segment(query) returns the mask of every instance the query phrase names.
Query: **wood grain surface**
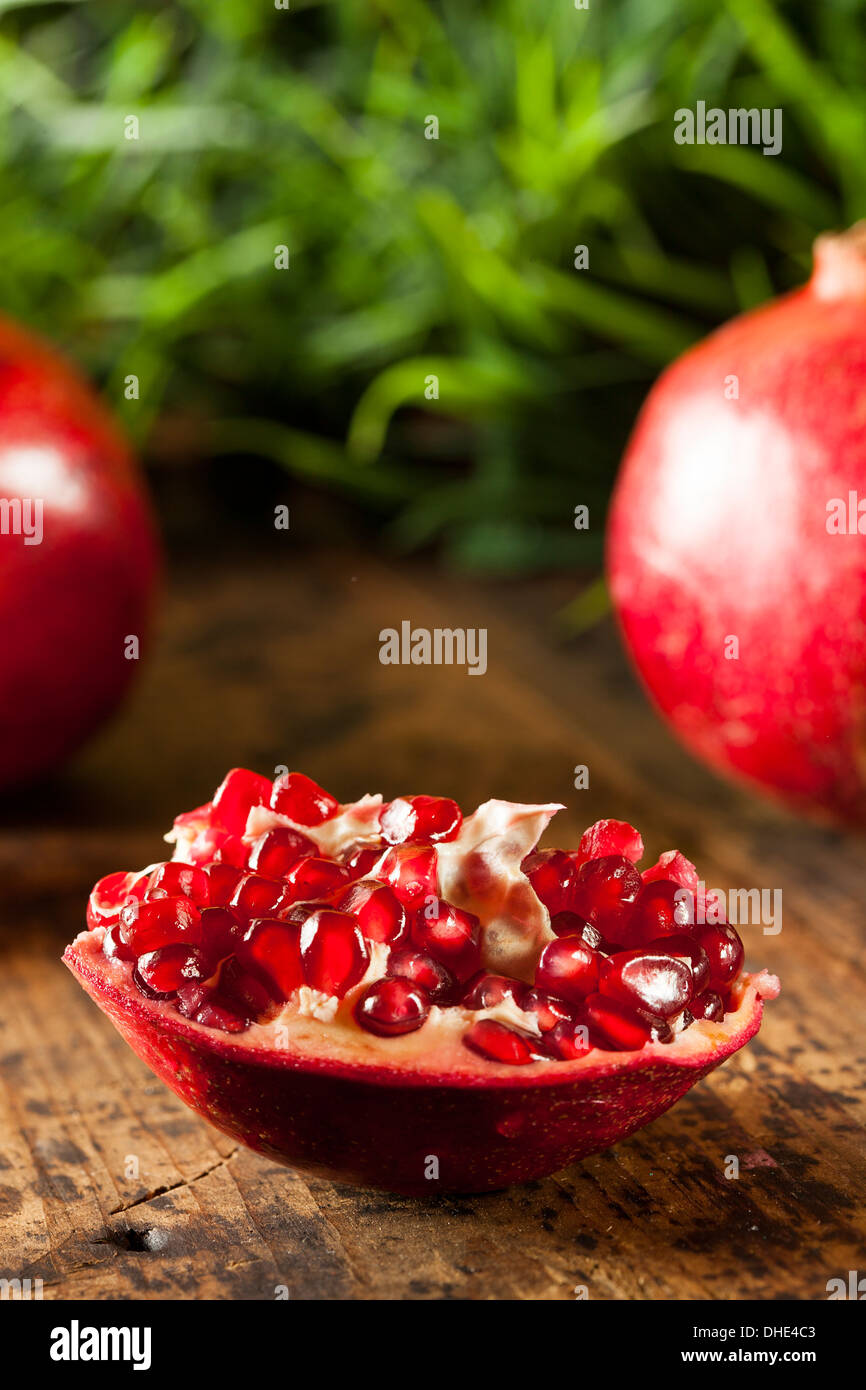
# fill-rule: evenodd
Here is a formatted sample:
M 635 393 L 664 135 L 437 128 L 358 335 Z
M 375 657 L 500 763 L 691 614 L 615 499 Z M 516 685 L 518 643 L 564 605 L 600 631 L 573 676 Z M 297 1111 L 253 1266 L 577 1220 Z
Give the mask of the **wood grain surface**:
M 51 786 L 7 800 L 0 815 L 0 1276 L 42 1279 L 45 1299 L 272 1299 L 281 1285 L 296 1299 L 571 1299 L 582 1285 L 593 1299 L 825 1299 L 827 1279 L 864 1267 L 863 842 L 794 821 L 713 779 L 676 748 L 640 695 L 609 625 L 569 646 L 557 643 L 549 617 L 571 586 L 469 585 L 420 566 L 390 567 L 344 552 L 298 554 L 286 545 L 252 555 L 228 547 L 171 575 L 157 648 L 132 700 L 110 729 Z M 346 801 L 368 791 L 440 790 L 469 807 L 489 796 L 566 802 L 552 839 L 568 846 L 600 814 L 632 820 L 644 831 L 649 856 L 676 845 L 697 862 L 711 886 L 782 888 L 785 926 L 778 936 L 745 927 L 748 964 L 776 970 L 784 984 L 758 1039 L 646 1130 L 548 1180 L 485 1197 L 400 1198 L 305 1178 L 240 1148 L 193 1115 L 140 1063 L 59 963 L 63 945 L 83 924 L 84 899 L 93 880 L 109 870 L 152 862 L 174 812 L 204 801 L 230 764 L 270 771 L 281 762 L 307 770 Z M 489 667 L 483 678 L 455 668 L 380 666 L 378 632 L 405 619 L 417 626 L 487 627 Z M 590 767 L 590 790 L 574 791 L 573 768 Z M 739 1178 L 724 1176 L 730 1155 L 739 1158 Z

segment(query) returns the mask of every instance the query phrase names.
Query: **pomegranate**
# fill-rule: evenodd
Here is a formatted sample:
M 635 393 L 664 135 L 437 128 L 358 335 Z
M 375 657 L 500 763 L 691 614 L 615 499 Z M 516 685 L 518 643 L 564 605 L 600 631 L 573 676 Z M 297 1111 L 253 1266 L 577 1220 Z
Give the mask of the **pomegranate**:
M 613 499 L 606 542 L 610 589 L 627 646 L 653 699 L 686 745 L 720 772 L 744 778 L 800 811 L 862 825 L 866 819 L 866 702 L 866 555 L 861 538 L 866 531 L 866 223 L 847 233 L 817 239 L 813 277 L 804 288 L 732 321 L 670 367 L 651 391 L 627 450 Z
M 747 1042 L 760 1025 L 763 998 L 774 997 L 779 985 L 773 976 L 743 974 L 740 938 L 729 924 L 679 923 L 669 913 L 672 884 L 697 872 L 670 852 L 642 876 L 633 863 L 641 839 L 631 827 L 611 820 L 589 828 L 578 851 L 537 851 L 536 844 L 558 807 L 489 802 L 461 821 L 452 838 L 433 838 L 446 819 L 412 821 L 410 842 L 381 847 L 374 866 L 356 857 L 356 847 L 391 824 L 378 796 L 343 805 L 306 779 L 266 788 L 258 775 L 236 768 L 211 801 L 174 821 L 174 859 L 138 873 L 112 873 L 95 885 L 88 908 L 87 929 L 66 949 L 65 962 L 133 1047 L 180 1096 L 219 1127 L 273 1158 L 308 1170 L 407 1192 L 430 1192 L 430 1160 L 439 1164 L 439 1190 L 484 1190 L 545 1174 L 615 1142 L 663 1112 L 698 1080 Z M 298 869 L 313 864 L 324 899 L 297 899 Z M 624 941 L 654 929 L 654 939 L 626 948 L 601 935 L 594 921 L 615 925 Z M 218 860 L 224 833 L 232 835 L 237 866 Z M 559 907 L 563 895 L 579 899 L 580 911 Z M 554 915 L 533 887 L 533 876 L 557 910 Z M 644 888 L 662 908 L 646 911 Z
M 113 711 L 140 665 L 131 638 L 146 646 L 157 580 L 158 548 L 151 513 L 130 450 L 106 410 L 76 373 L 45 344 L 4 318 L 0 320 L 0 642 L 0 787 L 23 781 L 58 765 Z

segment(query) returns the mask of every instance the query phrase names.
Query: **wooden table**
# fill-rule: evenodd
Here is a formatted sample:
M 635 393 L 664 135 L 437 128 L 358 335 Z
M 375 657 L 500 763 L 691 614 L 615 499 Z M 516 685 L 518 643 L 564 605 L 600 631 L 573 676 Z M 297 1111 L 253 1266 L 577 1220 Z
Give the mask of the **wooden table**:
M 173 575 L 156 653 L 125 712 L 55 784 L 9 802 L 2 813 L 0 979 L 0 1276 L 42 1278 L 45 1298 L 271 1299 L 278 1284 L 300 1299 L 570 1299 L 581 1284 L 593 1299 L 824 1299 L 827 1279 L 863 1267 L 863 847 L 858 840 L 796 823 L 712 779 L 675 747 L 639 695 L 609 624 L 570 646 L 556 643 L 549 615 L 572 586 L 467 585 L 423 567 L 390 568 L 357 556 L 297 553 L 288 537 L 254 557 L 225 545 Z M 441 790 L 470 807 L 487 796 L 567 802 L 555 840 L 568 845 L 599 814 L 631 820 L 644 830 L 649 855 L 678 845 L 718 887 L 782 887 L 785 929 L 776 937 L 746 928 L 748 963 L 778 972 L 784 994 L 768 1008 L 761 1038 L 635 1137 L 548 1180 L 490 1196 L 409 1200 L 308 1179 L 251 1154 L 194 1117 L 136 1058 L 58 962 L 63 943 L 80 927 L 89 884 L 106 871 L 155 860 L 173 811 L 200 803 L 233 763 L 269 770 L 281 762 L 306 769 L 346 800 L 369 791 Z M 490 669 L 480 679 L 458 669 L 379 665 L 378 632 L 405 619 L 418 626 L 487 627 Z M 572 784 L 575 764 L 590 766 L 591 788 L 577 793 Z M 724 1177 L 728 1155 L 739 1157 L 739 1179 Z

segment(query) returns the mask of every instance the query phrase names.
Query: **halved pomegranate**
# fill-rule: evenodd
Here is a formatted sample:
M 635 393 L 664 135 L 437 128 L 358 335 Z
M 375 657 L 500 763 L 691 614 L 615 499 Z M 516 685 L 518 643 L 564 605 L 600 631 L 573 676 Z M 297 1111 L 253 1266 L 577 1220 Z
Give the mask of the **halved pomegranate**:
M 212 801 L 174 822 L 175 858 L 138 874 L 114 873 L 96 884 L 88 909 L 88 927 L 68 948 L 63 959 L 134 1049 L 181 1097 L 213 1123 L 267 1156 L 314 1172 L 406 1192 L 481 1191 L 549 1173 L 617 1141 L 660 1114 L 758 1031 L 764 999 L 779 992 L 775 976 L 742 974 L 742 943 L 731 925 L 681 922 L 671 883 L 698 884 L 693 866 L 672 851 L 642 878 L 633 864 L 643 846 L 633 827 L 610 820 L 589 828 L 576 852 L 535 850 L 557 807 L 488 802 L 456 826 L 449 799 L 412 797 L 392 815 L 377 796 L 344 806 L 296 772 L 274 785 L 236 768 Z M 224 835 L 231 835 L 234 864 L 223 862 Z M 399 843 L 382 845 L 379 826 Z

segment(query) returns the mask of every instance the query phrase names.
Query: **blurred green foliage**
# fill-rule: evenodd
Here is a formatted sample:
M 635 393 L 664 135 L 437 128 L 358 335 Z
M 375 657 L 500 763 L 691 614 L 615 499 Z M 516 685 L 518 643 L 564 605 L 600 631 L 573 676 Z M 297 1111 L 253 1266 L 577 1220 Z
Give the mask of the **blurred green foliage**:
M 651 379 L 670 358 L 727 316 L 803 279 L 814 235 L 866 211 L 865 0 L 778 4 L 767 0 L 590 0 L 587 12 L 564 0 L 296 0 L 284 11 L 268 0 L 183 0 L 179 3 L 0 0 L 0 298 L 5 309 L 47 332 L 107 385 L 145 453 L 167 417 L 214 423 L 191 431 L 203 453 L 257 454 L 374 509 L 398 548 L 438 542 L 452 563 L 502 570 L 598 562 L 601 527 L 574 532 L 573 506 L 588 502 L 598 524 L 627 431 Z M 672 113 L 701 99 L 710 105 L 784 108 L 784 152 L 776 160 L 747 147 L 676 146 Z M 122 401 L 126 374 L 141 377 L 141 400 Z M 589 246 L 589 270 L 573 269 L 575 245 Z M 290 269 L 274 269 L 274 246 L 290 247 Z M 123 138 L 126 115 L 139 116 L 139 140 Z M 425 378 L 439 376 L 439 400 L 425 400 Z M 439 118 L 439 140 L 424 138 L 428 115 Z

